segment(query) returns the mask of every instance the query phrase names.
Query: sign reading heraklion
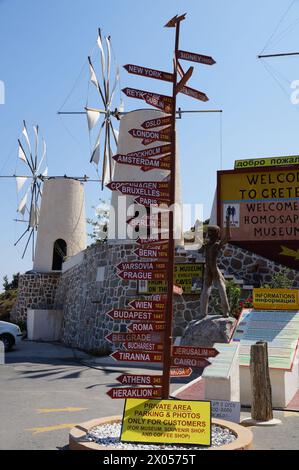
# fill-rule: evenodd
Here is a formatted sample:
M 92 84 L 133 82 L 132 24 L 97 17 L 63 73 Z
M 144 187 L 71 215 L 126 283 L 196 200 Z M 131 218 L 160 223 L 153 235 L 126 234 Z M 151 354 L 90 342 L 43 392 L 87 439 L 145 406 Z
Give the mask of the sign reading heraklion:
M 258 168 L 223 171 L 218 172 L 218 225 L 224 228 L 226 217 L 230 217 L 232 237 L 231 242 L 240 246 L 291 267 L 299 268 L 299 257 L 297 252 L 299 232 L 299 165 L 286 168 L 268 168 L 262 169 Z

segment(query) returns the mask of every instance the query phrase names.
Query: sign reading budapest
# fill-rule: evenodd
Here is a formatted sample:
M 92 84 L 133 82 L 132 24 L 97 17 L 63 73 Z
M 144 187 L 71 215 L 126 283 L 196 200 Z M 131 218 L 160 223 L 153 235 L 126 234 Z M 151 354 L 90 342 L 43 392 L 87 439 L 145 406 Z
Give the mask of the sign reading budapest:
M 289 266 L 295 268 L 297 253 L 297 242 L 299 234 L 299 165 L 288 168 L 280 168 L 250 169 L 222 171 L 218 172 L 218 225 L 224 226 L 226 217 L 230 218 L 232 237 L 232 242 Z

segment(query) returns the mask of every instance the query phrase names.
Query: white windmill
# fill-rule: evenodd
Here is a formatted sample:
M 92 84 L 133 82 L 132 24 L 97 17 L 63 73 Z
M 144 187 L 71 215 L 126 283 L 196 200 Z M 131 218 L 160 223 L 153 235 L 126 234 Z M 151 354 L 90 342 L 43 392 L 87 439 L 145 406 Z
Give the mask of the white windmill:
M 103 105 L 103 109 L 91 107 L 88 104 L 85 109 L 87 116 L 88 126 L 93 143 L 90 161 L 98 167 L 102 154 L 102 172 L 101 177 L 103 190 L 105 184 L 110 182 L 112 178 L 114 162 L 112 158 L 115 152 L 113 150 L 118 142 L 118 132 L 113 126 L 111 117 L 120 119 L 124 111 L 123 101 L 121 100 L 118 108 L 113 108 L 113 101 L 118 83 L 120 78 L 119 67 L 112 61 L 111 44 L 111 36 L 105 37 L 103 42 L 100 28 L 98 31 L 97 45 L 100 51 L 101 73 L 97 74 L 91 58 L 92 57 L 88 57 L 88 61 L 90 74 L 90 81 L 95 86 L 100 103 Z M 96 139 L 92 138 L 93 130 L 97 128 Z M 111 82 L 112 68 L 115 75 Z M 102 122 L 99 122 L 101 117 L 103 118 Z M 99 80 L 98 76 L 102 77 Z
M 42 137 L 42 145 L 40 151 L 39 140 L 39 125 L 33 126 L 33 144 L 27 129 L 26 122 L 23 121 L 22 137 L 18 141 L 18 159 L 22 161 L 24 170 L 21 176 L 16 176 L 17 189 L 19 200 L 17 211 L 22 217 L 22 220 L 16 220 L 27 224 L 27 228 L 16 242 L 15 246 L 23 239 L 27 237 L 25 248 L 22 257 L 23 259 L 31 240 L 32 242 L 32 258 L 34 259 L 35 234 L 37 230 L 39 219 L 40 206 L 42 194 L 43 179 L 47 177 L 48 171 L 46 157 L 46 142 Z

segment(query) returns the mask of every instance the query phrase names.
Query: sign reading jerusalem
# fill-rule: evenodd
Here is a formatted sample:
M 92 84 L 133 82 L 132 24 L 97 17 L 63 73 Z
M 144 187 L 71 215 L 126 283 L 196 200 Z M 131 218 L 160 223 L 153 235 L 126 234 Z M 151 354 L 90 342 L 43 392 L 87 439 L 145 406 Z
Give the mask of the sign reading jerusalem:
M 236 244 L 288 266 L 298 268 L 299 262 L 299 254 L 297 241 L 299 234 L 299 164 L 286 168 L 273 167 L 263 169 L 259 168 L 223 171 L 218 172 L 218 224 L 224 227 L 226 219 L 229 215 L 232 232 L 232 242 Z

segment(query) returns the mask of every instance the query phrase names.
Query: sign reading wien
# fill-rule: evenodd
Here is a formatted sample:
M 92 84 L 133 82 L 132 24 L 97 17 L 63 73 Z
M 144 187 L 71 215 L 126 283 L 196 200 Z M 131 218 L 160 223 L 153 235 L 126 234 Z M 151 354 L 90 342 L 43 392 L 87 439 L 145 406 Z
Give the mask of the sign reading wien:
M 273 167 L 222 171 L 218 172 L 218 224 L 224 226 L 226 217 L 230 215 L 230 220 L 232 236 L 232 242 L 245 248 L 291 267 L 298 267 L 298 259 L 297 242 L 299 234 L 299 164 L 286 168 Z

